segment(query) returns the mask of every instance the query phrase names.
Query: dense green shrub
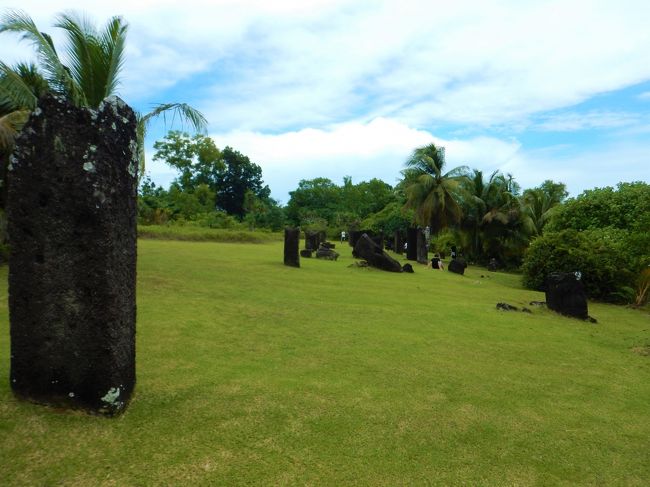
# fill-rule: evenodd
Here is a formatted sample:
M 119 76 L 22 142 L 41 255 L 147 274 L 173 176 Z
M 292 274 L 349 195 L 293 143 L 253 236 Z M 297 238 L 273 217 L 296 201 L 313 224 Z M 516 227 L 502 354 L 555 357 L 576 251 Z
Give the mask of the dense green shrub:
M 634 232 L 647 232 L 650 227 L 650 185 L 643 182 L 633 182 L 631 183 L 618 183 L 616 189 L 611 187 L 597 188 L 585 191 L 577 197 L 568 200 L 555 211 L 549 222 L 548 230 L 555 231 L 571 228 L 578 230 L 582 230 L 612 227 Z
M 579 232 L 573 229 L 547 233 L 532 242 L 526 254 L 522 268 L 524 286 L 532 289 L 543 290 L 546 277 L 549 273 L 557 271 L 564 272 L 581 271 L 588 297 L 609 301 L 629 301 L 632 297 L 633 291 L 632 286 L 641 268 L 644 258 L 630 248 L 630 242 L 625 231 L 611 228 Z

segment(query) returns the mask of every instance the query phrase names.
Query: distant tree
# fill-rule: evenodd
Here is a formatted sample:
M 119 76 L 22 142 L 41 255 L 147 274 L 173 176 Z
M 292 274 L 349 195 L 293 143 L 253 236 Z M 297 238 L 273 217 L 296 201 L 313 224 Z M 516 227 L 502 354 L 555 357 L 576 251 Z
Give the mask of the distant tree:
M 416 222 L 422 226 L 430 226 L 432 233 L 436 234 L 441 230 L 460 221 L 462 211 L 458 201 L 459 186 L 465 178 L 466 167 L 457 167 L 445 173 L 445 157 L 444 148 L 431 144 L 416 149 L 406 163 L 406 167 L 402 172 L 404 179 L 406 198 L 407 196 L 406 207 L 414 210 Z
M 539 186 L 535 188 L 525 190 L 523 194 L 524 212 L 528 217 L 534 235 L 541 235 L 544 227 L 551 217 L 553 213 L 560 203 L 567 197 L 568 193 L 563 183 L 556 183 L 550 180 L 547 180 Z
M 324 220 L 327 223 L 334 221 L 335 214 L 340 210 L 342 201 L 341 188 L 331 181 L 329 178 L 320 178 L 300 181 L 297 189 L 289 193 L 290 197 L 286 210 L 289 221 L 295 225 L 303 225 L 316 219 Z
M 586 190 L 575 198 L 571 198 L 561 205 L 552 217 L 549 226 L 549 230 L 559 230 L 571 228 L 577 230 L 594 229 L 608 227 L 623 229 L 633 232 L 646 232 L 650 226 L 650 185 L 644 182 L 618 183 L 616 188 L 609 187 Z
M 205 184 L 216 194 L 219 189 L 219 181 L 223 177 L 225 166 L 221 152 L 216 146 L 211 138 L 201 134 L 197 134 L 191 137 L 187 133 L 176 131 L 170 131 L 162 140 L 154 143 L 155 153 L 153 159 L 162 161 L 181 172 L 176 181 L 182 190 L 192 192 L 198 185 Z
M 225 211 L 241 219 L 246 215 L 245 196 L 249 191 L 258 198 L 266 202 L 270 197 L 270 188 L 263 184 L 261 167 L 254 163 L 246 156 L 226 145 L 222 152 L 222 161 L 225 168 L 217 184 L 217 206 Z

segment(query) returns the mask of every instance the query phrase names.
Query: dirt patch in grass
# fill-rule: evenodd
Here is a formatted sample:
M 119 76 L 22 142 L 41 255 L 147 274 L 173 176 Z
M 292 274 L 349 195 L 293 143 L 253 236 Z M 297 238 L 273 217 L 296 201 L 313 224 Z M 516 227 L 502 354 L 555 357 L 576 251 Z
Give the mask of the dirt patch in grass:
M 646 345 L 644 346 L 640 346 L 634 347 L 631 349 L 633 352 L 643 356 L 649 356 L 650 358 L 650 345 Z

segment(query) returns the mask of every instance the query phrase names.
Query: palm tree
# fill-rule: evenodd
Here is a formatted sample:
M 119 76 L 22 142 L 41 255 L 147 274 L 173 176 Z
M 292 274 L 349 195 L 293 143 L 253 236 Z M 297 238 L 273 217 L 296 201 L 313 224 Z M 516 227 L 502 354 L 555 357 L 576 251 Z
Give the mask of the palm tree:
M 541 235 L 545 225 L 550 219 L 558 205 L 567 197 L 568 193 L 563 183 L 556 183 L 550 180 L 546 180 L 538 187 L 526 190 L 523 195 L 524 211 L 530 220 L 533 235 Z
M 9 10 L 0 20 L 0 32 L 13 32 L 21 34 L 21 39 L 32 43 L 36 51 L 39 68 L 50 92 L 64 96 L 77 106 L 96 109 L 105 98 L 115 94 L 120 82 L 120 74 L 124 61 L 124 49 L 128 25 L 120 16 L 112 17 L 100 31 L 83 15 L 73 12 L 57 14 L 54 26 L 64 30 L 67 38 L 66 52 L 68 64 L 63 63 L 50 36 L 40 31 L 28 14 L 17 10 Z M 0 106 L 7 105 L 15 111 L 34 110 L 39 94 L 30 91 L 27 86 L 19 81 L 18 72 L 1 62 L 0 64 Z M 203 131 L 207 123 L 202 113 L 183 103 L 158 104 L 151 113 L 144 115 L 137 114 L 138 122 L 137 130 L 140 159 L 141 175 L 144 171 L 144 139 L 148 123 L 154 118 L 171 111 L 172 115 L 188 122 L 198 131 Z M 9 127 L 15 132 L 21 123 L 13 124 L 4 121 L 5 131 L 0 127 L 0 149 L 14 145 L 7 136 L 10 132 Z
M 458 201 L 459 184 L 465 180 L 467 168 L 463 166 L 445 172 L 445 158 L 444 147 L 437 148 L 434 143 L 415 149 L 412 155 L 406 162 L 406 168 L 402 171 L 407 199 L 405 207 L 415 210 L 416 223 L 423 227 L 430 226 L 432 233 L 437 234 L 441 230 L 460 221 L 462 211 Z

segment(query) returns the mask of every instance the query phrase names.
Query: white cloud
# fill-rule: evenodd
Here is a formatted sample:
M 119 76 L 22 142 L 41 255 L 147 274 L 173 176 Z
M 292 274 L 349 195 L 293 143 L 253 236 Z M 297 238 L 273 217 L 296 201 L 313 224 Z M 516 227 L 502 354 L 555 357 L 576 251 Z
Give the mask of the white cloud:
M 273 135 L 247 131 L 211 134 L 219 148 L 228 145 L 245 154 L 262 167 L 264 181 L 271 187 L 274 197 L 285 203 L 289 200 L 288 192 L 294 190 L 301 179 L 326 177 L 341 185 L 343 176 L 350 175 L 354 182 L 379 178 L 393 185 L 398 181 L 406 159 L 414 149 L 432 142 L 444 147 L 448 169 L 463 165 L 483 171 L 486 176 L 495 170 L 512 174 L 523 188 L 535 187 L 547 179 L 563 182 L 574 196 L 586 189 L 614 185 L 619 181 L 648 180 L 650 176 L 647 167 L 650 160 L 650 147 L 638 142 L 615 143 L 585 150 L 569 144 L 552 146 L 541 149 L 527 150 L 516 140 L 491 137 L 479 137 L 444 139 L 434 136 L 426 131 L 414 129 L 394 120 L 380 118 L 367 123 L 354 122 L 335 125 L 327 129 L 305 129 Z M 167 186 L 176 174 L 161 162 L 149 161 L 148 170 L 157 183 Z M 148 155 L 154 154 L 149 148 Z
M 283 131 L 303 126 L 324 126 L 350 119 L 392 117 L 412 126 L 425 127 L 440 121 L 489 125 L 518 122 L 532 114 L 575 104 L 595 94 L 613 90 L 650 79 L 650 31 L 646 26 L 650 13 L 650 3 L 643 0 L 618 1 L 556 0 L 544 3 L 511 1 L 504 2 L 404 0 L 378 3 L 370 0 L 342 1 L 188 0 L 181 5 L 171 0 L 155 1 L 96 3 L 68 0 L 64 8 L 86 10 L 99 22 L 114 14 L 123 14 L 131 25 L 122 95 L 135 103 L 179 82 L 199 77 L 211 88 L 201 93 L 179 93 L 177 99 L 200 96 L 199 107 L 206 112 L 215 130 Z M 33 15 L 41 28 L 50 31 L 53 14 L 63 9 L 50 2 L 25 0 L 15 4 Z M 3 34 L 2 58 L 14 48 Z
M 638 97 L 639 99 L 645 101 L 650 101 L 650 91 L 649 91 L 639 94 Z
M 288 199 L 287 193 L 297 187 L 299 180 L 320 177 L 327 177 L 340 184 L 343 176 L 348 175 L 356 182 L 377 178 L 394 185 L 398 180 L 405 161 L 415 148 L 434 142 L 446 148 L 448 168 L 465 165 L 491 171 L 506 163 L 516 154 L 520 147 L 518 141 L 506 141 L 488 137 L 444 140 L 422 130 L 418 130 L 391 119 L 377 118 L 367 123 L 353 122 L 334 125 L 326 129 L 306 129 L 274 135 L 248 131 L 211 134 L 218 147 L 230 146 L 249 156 L 251 160 L 262 167 L 265 182 L 271 187 L 274 196 L 286 203 Z
M 584 113 L 572 112 L 552 115 L 544 117 L 541 122 L 535 125 L 536 129 L 548 131 L 572 131 L 592 129 L 609 129 L 626 127 L 638 125 L 642 118 L 637 114 L 633 113 L 597 110 Z

